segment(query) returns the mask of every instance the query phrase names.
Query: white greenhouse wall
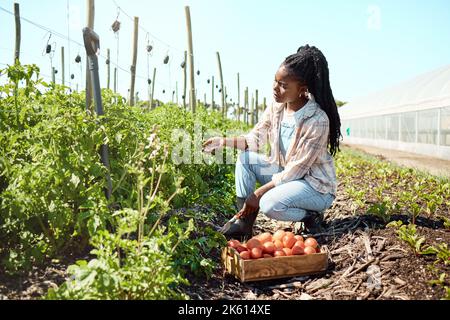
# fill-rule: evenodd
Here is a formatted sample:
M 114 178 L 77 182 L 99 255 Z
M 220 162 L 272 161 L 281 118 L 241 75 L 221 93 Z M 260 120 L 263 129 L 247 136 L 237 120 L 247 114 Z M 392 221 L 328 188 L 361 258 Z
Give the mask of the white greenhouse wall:
M 343 142 L 350 144 L 357 144 L 373 146 L 381 148 L 398 150 L 430 156 L 443 159 L 450 160 L 450 105 L 449 107 L 429 109 L 425 110 L 383 115 L 346 120 L 342 119 L 342 128 Z

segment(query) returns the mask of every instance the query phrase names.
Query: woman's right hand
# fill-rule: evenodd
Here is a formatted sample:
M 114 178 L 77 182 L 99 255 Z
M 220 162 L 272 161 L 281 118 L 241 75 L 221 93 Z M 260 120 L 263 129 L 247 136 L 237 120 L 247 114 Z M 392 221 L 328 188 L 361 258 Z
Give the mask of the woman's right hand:
M 215 150 L 225 147 L 225 139 L 221 137 L 215 137 L 207 140 L 203 145 L 203 152 L 214 154 Z

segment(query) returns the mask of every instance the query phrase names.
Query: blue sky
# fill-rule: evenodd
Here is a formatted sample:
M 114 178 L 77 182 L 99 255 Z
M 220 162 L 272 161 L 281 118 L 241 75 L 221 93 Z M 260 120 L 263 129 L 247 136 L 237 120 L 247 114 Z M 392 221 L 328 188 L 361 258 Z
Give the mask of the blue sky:
M 241 92 L 247 85 L 252 93 L 259 88 L 261 99 L 266 96 L 271 101 L 271 88 L 274 75 L 284 58 L 306 43 L 317 46 L 328 59 L 332 88 L 336 99 L 348 101 L 403 81 L 420 74 L 450 63 L 450 2 L 446 0 L 421 1 L 417 0 L 374 1 L 358 0 L 320 0 L 314 1 L 292 0 L 175 0 L 158 1 L 147 0 L 96 0 L 95 30 L 101 37 L 102 56 L 106 56 L 106 49 L 111 48 L 112 60 L 116 62 L 117 39 L 110 28 L 117 15 L 117 3 L 128 15 L 140 17 L 138 69 L 137 89 L 141 98 L 146 98 L 147 58 L 145 47 L 147 43 L 145 30 L 151 33 L 150 42 L 154 47 L 153 55 L 149 59 L 150 70 L 157 68 L 155 97 L 166 101 L 170 100 L 177 81 L 181 100 L 182 72 L 180 66 L 187 43 L 184 5 L 190 5 L 194 38 L 195 70 L 201 70 L 200 76 L 196 76 L 198 98 L 202 100 L 205 92 L 209 101 L 212 93 L 206 81 L 213 75 L 218 79 L 216 51 L 221 53 L 225 84 L 230 98 L 237 100 L 237 72 L 241 74 Z M 26 18 L 70 37 L 76 41 L 82 43 L 81 30 L 86 20 L 86 0 L 20 0 L 21 15 Z M 50 75 L 50 58 L 42 53 L 47 43 L 49 33 L 22 21 L 22 63 L 35 63 L 41 67 L 43 74 Z M 52 35 L 50 42 L 57 45 L 53 65 L 60 70 L 60 46 L 66 46 L 66 82 L 69 77 L 69 71 L 75 75 L 73 87 L 84 82 L 80 77 L 80 66 L 75 64 L 73 60 L 78 53 L 84 54 L 84 49 L 73 42 L 69 45 L 67 40 Z M 0 10 L 0 67 L 12 63 L 14 43 L 14 17 Z M 119 65 L 128 71 L 131 62 L 132 22 L 123 12 L 118 16 L 122 24 L 119 39 Z M 119 91 L 126 96 L 130 81 L 129 74 L 119 70 Z M 101 85 L 106 87 L 106 67 L 104 59 L 100 58 Z M 0 7 L 13 12 L 13 0 L 0 0 Z M 163 58 L 168 53 L 170 57 L 170 65 L 163 65 Z

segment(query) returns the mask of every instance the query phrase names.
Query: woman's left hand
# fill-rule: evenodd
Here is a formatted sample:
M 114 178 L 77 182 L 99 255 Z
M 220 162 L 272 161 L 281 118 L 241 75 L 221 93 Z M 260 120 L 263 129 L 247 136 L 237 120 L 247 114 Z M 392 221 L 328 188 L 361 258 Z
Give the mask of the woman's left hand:
M 238 214 L 238 217 L 241 218 L 245 217 L 259 210 L 260 198 L 254 193 L 247 198 L 247 199 L 242 209 Z

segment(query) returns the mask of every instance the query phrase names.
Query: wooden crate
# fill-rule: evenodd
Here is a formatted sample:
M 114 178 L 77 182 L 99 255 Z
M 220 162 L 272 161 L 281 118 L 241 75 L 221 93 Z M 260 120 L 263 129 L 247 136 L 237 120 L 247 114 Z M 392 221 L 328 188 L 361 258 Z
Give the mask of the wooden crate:
M 239 254 L 235 249 L 228 247 L 222 250 L 222 261 L 227 272 L 233 275 L 242 282 L 261 281 L 266 280 L 309 275 L 323 272 L 327 270 L 328 266 L 328 254 L 325 252 L 309 255 L 293 256 L 273 258 L 266 258 L 254 260 L 245 260 L 241 258 Z

